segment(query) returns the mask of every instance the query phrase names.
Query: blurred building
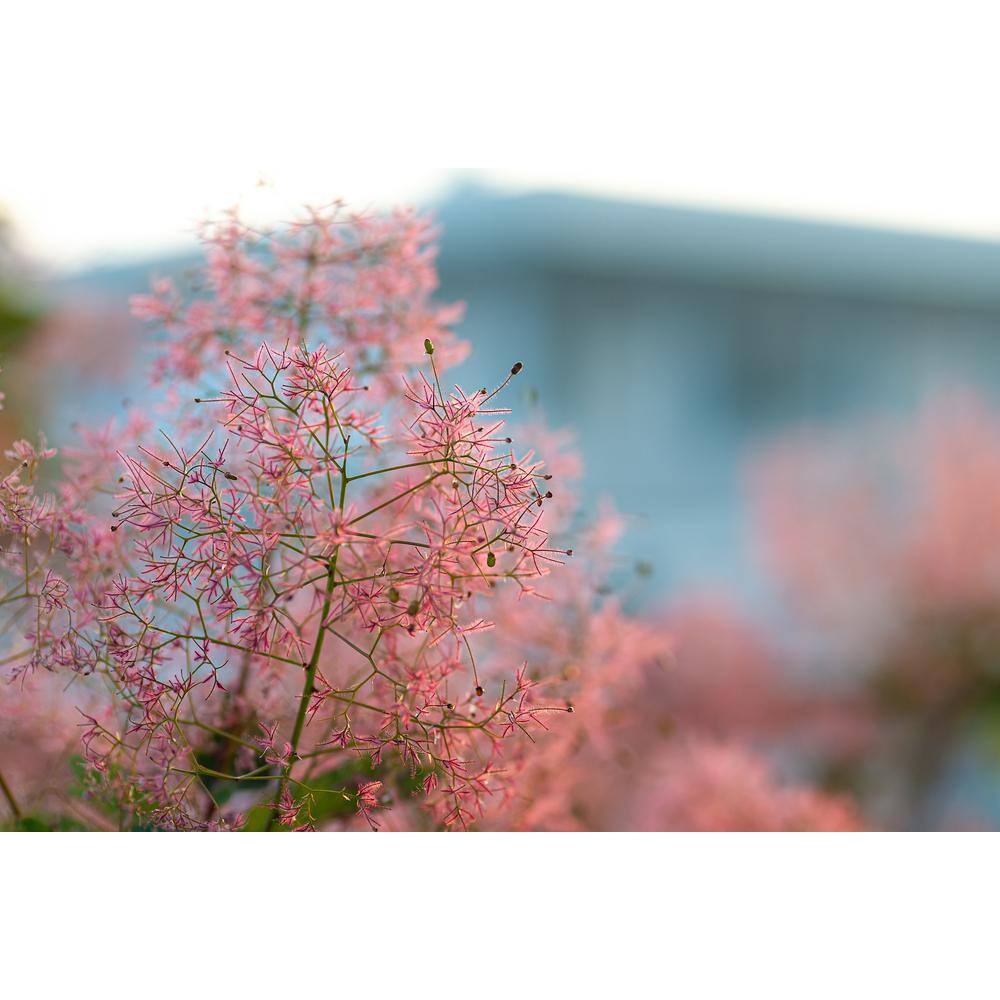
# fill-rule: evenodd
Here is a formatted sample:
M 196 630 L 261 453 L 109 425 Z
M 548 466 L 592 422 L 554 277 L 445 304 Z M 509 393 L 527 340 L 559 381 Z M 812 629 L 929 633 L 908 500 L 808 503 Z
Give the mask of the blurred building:
M 551 425 L 573 427 L 587 463 L 587 496 L 609 495 L 632 522 L 626 559 L 652 563 L 656 593 L 689 584 L 726 585 L 751 594 L 757 589 L 742 526 L 743 462 L 751 450 L 779 430 L 913 406 L 933 387 L 970 383 L 1000 395 L 1000 244 L 547 193 L 505 195 L 475 187 L 456 189 L 434 209 L 444 229 L 441 258 L 442 298 L 468 303 L 462 331 L 475 350 L 457 378 L 468 386 L 493 383 L 518 359 L 526 365 L 521 390 L 532 389 Z M 114 295 L 120 302 L 148 285 L 150 271 L 165 273 L 187 261 L 94 271 L 64 281 L 63 290 Z
M 743 465 L 749 451 L 783 428 L 914 406 L 927 391 L 946 383 L 971 383 L 1000 392 L 1000 245 L 798 221 L 548 194 L 505 197 L 474 188 L 459 190 L 437 210 L 445 232 L 441 262 L 444 296 L 469 303 L 463 333 L 475 345 L 469 383 L 487 381 L 515 358 L 523 360 L 551 421 L 575 428 L 587 459 L 589 490 L 609 493 L 634 522 L 628 546 L 634 557 L 653 560 L 660 586 L 697 582 L 734 584 L 744 591 L 755 589 L 742 531 Z

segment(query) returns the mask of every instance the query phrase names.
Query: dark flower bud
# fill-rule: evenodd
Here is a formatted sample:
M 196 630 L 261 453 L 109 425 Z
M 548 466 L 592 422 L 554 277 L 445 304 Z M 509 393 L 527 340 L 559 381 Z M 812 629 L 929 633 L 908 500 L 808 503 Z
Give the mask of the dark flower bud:
M 484 693 L 484 689 L 481 685 L 477 685 L 475 689 L 475 693 L 477 697 L 482 697 Z
M 511 368 L 511 375 L 515 376 L 522 370 L 523 366 L 522 362 L 518 362 Z
M 420 608 L 420 602 L 415 599 L 410 601 L 407 607 L 407 612 L 410 616 L 414 616 L 419 612 Z

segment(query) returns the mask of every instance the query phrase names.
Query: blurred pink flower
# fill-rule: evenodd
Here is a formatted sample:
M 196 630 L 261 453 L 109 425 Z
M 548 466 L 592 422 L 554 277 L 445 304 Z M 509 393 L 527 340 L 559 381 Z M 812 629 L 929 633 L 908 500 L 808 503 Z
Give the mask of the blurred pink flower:
M 744 748 L 730 744 L 698 740 L 674 744 L 652 764 L 634 798 L 634 811 L 627 821 L 628 828 L 648 831 L 739 832 L 844 832 L 861 830 L 863 825 L 855 808 L 846 798 L 823 795 L 808 788 L 781 785 L 763 761 Z

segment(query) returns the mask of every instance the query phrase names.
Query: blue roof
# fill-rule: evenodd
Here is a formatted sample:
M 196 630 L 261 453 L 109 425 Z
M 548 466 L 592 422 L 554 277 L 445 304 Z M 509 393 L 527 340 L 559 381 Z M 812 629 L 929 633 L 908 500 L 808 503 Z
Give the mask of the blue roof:
M 679 280 L 927 305 L 1000 308 L 1000 242 L 665 205 L 618 201 L 561 193 L 500 194 L 476 187 L 458 187 L 437 206 L 437 216 L 444 227 L 441 264 L 444 271 L 489 265 Z

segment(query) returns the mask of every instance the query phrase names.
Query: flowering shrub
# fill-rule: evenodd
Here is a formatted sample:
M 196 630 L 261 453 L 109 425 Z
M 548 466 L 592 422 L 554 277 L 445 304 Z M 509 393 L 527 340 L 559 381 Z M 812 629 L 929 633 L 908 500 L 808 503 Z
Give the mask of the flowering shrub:
M 503 660 L 547 665 L 539 682 L 569 698 L 580 723 L 535 731 L 530 749 L 506 763 L 517 772 L 509 797 L 489 804 L 484 822 L 495 828 L 538 830 L 854 830 L 865 824 L 845 797 L 824 795 L 798 783 L 784 783 L 763 751 L 777 750 L 798 757 L 819 728 L 830 729 L 827 706 L 809 699 L 787 675 L 770 635 L 728 600 L 690 596 L 652 614 L 637 615 L 626 610 L 632 594 L 609 585 L 617 544 L 626 524 L 608 507 L 588 523 L 573 485 L 583 471 L 567 438 L 534 428 L 531 437 L 544 442 L 549 467 L 556 472 L 561 486 L 548 511 L 553 531 L 576 524 L 577 555 L 560 570 L 558 592 L 549 601 L 519 602 L 513 592 L 500 593 L 492 614 L 499 627 L 491 636 L 484 667 Z
M 491 819 L 497 826 L 557 830 L 853 830 L 864 824 L 849 800 L 782 782 L 760 749 L 794 747 L 798 729 L 816 721 L 816 708 L 799 699 L 756 627 L 732 609 L 717 601 L 692 601 L 649 619 L 626 615 L 618 598 L 587 594 L 587 581 L 600 578 L 588 562 L 597 542 L 589 537 L 584 547 L 587 553 L 561 574 L 574 594 L 574 601 L 533 607 L 533 616 L 547 619 L 544 627 L 531 628 L 521 638 L 504 628 L 502 639 L 560 669 L 575 690 L 571 696 L 582 725 L 557 727 L 538 737 L 536 752 L 523 757 L 515 800 Z
M 708 832 L 735 830 L 749 832 L 848 832 L 862 829 L 864 824 L 848 798 L 822 794 L 808 787 L 788 786 L 778 783 L 761 757 L 737 745 L 697 740 L 677 742 L 657 758 L 633 801 L 636 811 L 622 818 L 628 829 L 659 831 L 665 830 Z
M 474 646 L 492 624 L 488 606 L 505 587 L 531 598 L 542 578 L 569 554 L 547 540 L 548 472 L 506 436 L 498 396 L 522 368 L 517 363 L 496 390 L 443 391 L 440 363 L 459 359 L 464 349 L 442 325 L 456 313 L 428 305 L 434 279 L 428 227 L 408 215 L 379 220 L 343 216 L 336 208 L 274 235 L 254 233 L 233 219 L 207 234 L 207 264 L 188 303 L 167 281 L 134 303 L 137 311 L 164 324 L 169 339 L 154 376 L 174 381 L 166 401 L 177 413 L 157 439 L 135 414 L 124 428 L 87 435 L 56 493 L 37 489 L 38 470 L 55 452 L 18 441 L 10 454 L 15 467 L 0 484 L 10 616 L 6 635 L 20 630 L 24 643 L 7 657 L 16 677 L 42 669 L 69 672 L 89 694 L 83 741 L 91 789 L 130 824 L 175 829 L 320 825 L 356 814 L 375 828 L 386 805 L 417 794 L 436 823 L 466 826 L 481 812 L 483 797 L 502 786 L 501 749 L 567 705 L 540 701 L 525 666 L 479 677 Z M 192 385 L 190 405 L 178 406 L 184 381 Z M 117 464 L 117 483 L 101 480 Z
M 408 829 L 480 827 L 514 829 L 850 829 L 861 824 L 847 803 L 779 784 L 749 745 L 787 723 L 796 709 L 763 641 L 730 610 L 698 603 L 655 619 L 627 614 L 627 598 L 608 587 L 621 520 L 608 508 L 588 521 L 573 489 L 581 467 L 565 436 L 536 427 L 522 429 L 547 458 L 514 446 L 502 397 L 522 368 L 516 362 L 495 388 L 445 390 L 446 370 L 468 352 L 448 328 L 460 311 L 434 304 L 433 230 L 416 216 L 357 217 L 332 206 L 272 233 L 255 231 L 232 217 L 205 230 L 206 265 L 179 285 L 162 279 L 132 303 L 135 314 L 158 325 L 163 343 L 153 361 L 150 404 L 97 428 L 81 428 L 73 449 L 16 441 L 0 484 L 4 688 L 0 791 L 20 823 L 135 829 Z
M 784 591 L 797 629 L 809 636 L 813 656 L 837 672 L 826 685 L 827 702 L 839 701 L 855 725 L 821 751 L 823 768 L 842 785 L 859 793 L 876 821 L 893 828 L 984 822 L 984 817 L 944 815 L 938 797 L 956 755 L 979 762 L 980 769 L 995 767 L 1000 615 L 1000 419 L 985 401 L 968 392 L 931 399 L 907 426 L 865 427 L 861 433 L 807 434 L 778 443 L 762 457 L 755 471 L 758 535 L 775 578 Z

